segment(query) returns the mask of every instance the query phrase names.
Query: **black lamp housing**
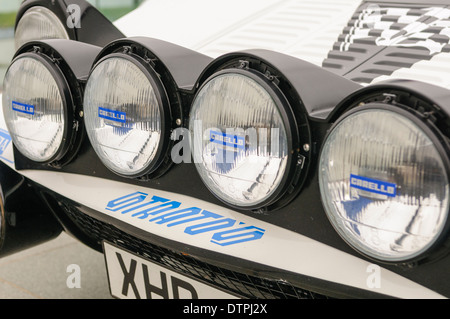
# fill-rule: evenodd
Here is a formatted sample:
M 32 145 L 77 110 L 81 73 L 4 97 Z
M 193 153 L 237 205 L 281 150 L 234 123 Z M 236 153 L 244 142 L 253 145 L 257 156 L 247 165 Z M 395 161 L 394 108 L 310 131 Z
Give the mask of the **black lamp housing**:
M 44 163 L 36 163 L 27 158 L 23 155 L 14 147 L 14 154 L 16 169 L 23 169 L 39 167 L 50 167 L 59 169 L 72 161 L 75 157 L 83 141 L 85 134 L 83 118 L 82 100 L 85 81 L 90 68 L 88 68 L 102 48 L 95 46 L 70 40 L 56 39 L 52 40 L 32 41 L 25 45 L 17 51 L 13 59 L 13 64 L 15 59 L 24 56 L 33 56 L 46 65 L 46 66 L 52 73 L 60 89 L 64 102 L 66 111 L 64 139 L 56 155 L 51 159 Z
M 365 87 L 351 94 L 340 103 L 329 115 L 329 120 L 336 125 L 348 116 L 360 110 L 370 109 L 374 110 L 383 109 L 398 113 L 412 122 L 424 132 L 436 148 L 441 158 L 445 168 L 447 177 L 450 178 L 450 104 L 450 90 L 442 87 L 419 81 L 402 79 L 396 79 L 376 83 Z M 409 260 L 399 262 L 395 261 L 391 262 L 376 260 L 380 262 L 413 268 L 420 264 L 431 262 L 446 256 L 450 251 L 450 218 L 448 218 L 440 235 L 434 243 L 423 253 Z M 369 255 L 365 257 L 373 259 Z
M 175 142 L 170 136 L 174 129 L 183 127 L 192 97 L 192 92 L 198 77 L 207 65 L 211 62 L 212 58 L 186 48 L 161 40 L 145 37 L 131 37 L 114 41 L 105 46 L 95 59 L 92 69 L 103 60 L 112 56 L 120 56 L 134 62 L 154 85 L 155 92 L 160 101 L 162 120 L 162 135 L 157 154 L 146 170 L 136 175 L 119 175 L 126 178 L 138 179 L 143 181 L 160 177 L 174 164 L 171 158 L 171 150 Z
M 70 40 L 78 41 L 102 47 L 115 39 L 119 39 L 124 37 L 123 33 L 110 21 L 100 12 L 88 2 L 84 0 L 26 0 L 22 2 L 16 17 L 15 28 L 25 12 L 32 7 L 39 6 L 47 8 L 55 14 L 60 20 L 65 28 Z M 70 26 L 67 22 L 71 17 L 72 12 L 67 8 L 71 5 L 77 5 L 80 10 L 80 15 L 79 28 Z
M 353 92 L 361 88 L 361 86 L 351 81 L 336 75 L 313 64 L 278 52 L 257 49 L 226 54 L 214 60 L 204 71 L 200 76 L 196 85 L 196 93 L 212 77 L 222 72 L 240 72 L 265 85 L 277 99 L 282 107 L 280 111 L 287 129 L 288 141 L 291 145 L 286 172 L 280 185 L 271 197 L 256 207 L 247 207 L 253 211 L 273 211 L 284 207 L 298 195 L 302 188 L 303 184 L 309 180 L 308 176 L 317 159 L 317 153 L 329 123 L 328 116 L 341 100 Z M 244 209 L 239 207 L 224 203 L 236 209 Z

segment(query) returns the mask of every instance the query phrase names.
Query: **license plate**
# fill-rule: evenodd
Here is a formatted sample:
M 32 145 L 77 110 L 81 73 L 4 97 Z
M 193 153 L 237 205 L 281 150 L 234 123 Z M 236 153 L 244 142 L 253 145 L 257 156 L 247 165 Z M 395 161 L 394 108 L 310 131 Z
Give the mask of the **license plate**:
M 236 297 L 186 276 L 170 270 L 155 263 L 117 247 L 104 241 L 103 245 L 110 288 L 111 296 L 122 299 L 234 299 Z

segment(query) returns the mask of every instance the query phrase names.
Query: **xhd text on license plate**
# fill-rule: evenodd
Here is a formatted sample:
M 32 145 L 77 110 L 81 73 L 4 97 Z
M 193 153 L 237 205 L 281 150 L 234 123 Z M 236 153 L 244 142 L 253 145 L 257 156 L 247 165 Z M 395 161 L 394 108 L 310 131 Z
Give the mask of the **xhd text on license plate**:
M 104 242 L 104 250 L 111 293 L 112 296 L 122 299 L 231 299 L 236 297 L 227 293 L 175 272 L 167 269 L 161 266 L 108 243 Z

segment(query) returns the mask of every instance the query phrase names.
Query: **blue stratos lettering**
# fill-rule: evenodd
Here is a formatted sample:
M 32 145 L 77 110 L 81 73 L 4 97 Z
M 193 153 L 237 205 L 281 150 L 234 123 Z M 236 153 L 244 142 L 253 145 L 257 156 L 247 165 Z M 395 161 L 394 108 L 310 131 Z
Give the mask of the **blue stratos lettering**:
M 211 129 L 210 134 L 210 142 L 211 142 L 222 145 L 230 146 L 236 148 L 245 149 L 245 137 L 239 136 L 232 134 L 228 134 L 220 132 L 212 131 Z
M 2 156 L 8 146 L 12 140 L 11 137 L 7 131 L 0 129 L 0 158 L 4 158 Z
M 21 103 L 14 101 L 12 101 L 12 108 L 13 110 L 18 112 L 27 114 L 34 115 L 35 106 L 22 103 Z
M 216 213 L 211 212 L 198 207 L 192 207 L 182 208 L 182 203 L 157 196 L 153 196 L 147 200 L 148 194 L 140 192 L 135 192 L 109 201 L 105 209 L 112 212 L 130 216 L 130 218 L 134 218 L 159 225 L 164 225 L 170 228 L 176 226 L 184 227 L 184 233 L 193 236 L 206 233 L 211 233 L 211 242 L 221 246 L 228 246 L 261 239 L 265 232 L 265 230 L 261 228 L 243 223 L 231 218 L 228 218 Z
M 98 110 L 98 116 L 101 118 L 117 122 L 121 123 L 125 123 L 126 121 L 126 113 L 120 111 L 107 109 L 105 108 L 99 107 Z
M 385 195 L 391 197 L 395 197 L 397 194 L 397 185 L 392 183 L 385 182 L 369 178 L 359 176 L 351 174 L 350 179 L 350 186 L 354 188 L 360 189 L 368 192 Z
M 3 154 L 6 150 L 7 148 L 10 144 L 12 140 L 12 139 L 8 131 L 1 129 L 0 130 L 0 159 L 4 160 L 10 163 L 14 163 L 15 162 L 3 156 Z

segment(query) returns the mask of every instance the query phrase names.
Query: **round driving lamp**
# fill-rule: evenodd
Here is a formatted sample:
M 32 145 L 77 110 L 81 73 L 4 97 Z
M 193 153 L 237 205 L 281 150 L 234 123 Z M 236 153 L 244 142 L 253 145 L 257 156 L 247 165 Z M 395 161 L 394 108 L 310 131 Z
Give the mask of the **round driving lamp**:
M 121 53 L 116 53 L 105 57 L 98 62 L 93 69 L 87 82 L 84 99 L 85 120 L 88 136 L 95 151 L 103 163 L 111 170 L 120 175 L 132 177 L 140 176 L 151 173 L 160 165 L 161 154 L 166 146 L 164 142 L 167 138 L 167 131 L 170 124 L 169 102 L 163 86 L 155 71 L 140 58 Z
M 136 37 L 114 41 L 107 45 L 98 56 L 88 78 L 84 95 L 84 110 L 87 135 L 96 154 L 102 163 L 115 174 L 126 178 L 139 179 L 154 179 L 165 173 L 173 164 L 171 152 L 174 141 L 171 134 L 176 128 L 181 128 L 184 122 L 185 102 L 181 96 L 191 90 L 200 72 L 211 59 L 196 52 L 164 41 L 143 37 Z
M 197 91 L 190 110 L 189 125 L 194 162 L 200 177 L 209 190 L 221 201 L 232 207 L 246 210 L 275 209 L 288 202 L 299 191 L 308 167 L 310 155 L 304 145 L 310 145 L 310 136 L 307 116 L 299 101 L 290 98 L 296 95 L 278 70 L 263 59 L 251 55 L 234 57 L 219 65 L 213 65 L 205 75 Z
M 47 164 L 57 167 L 64 165 L 70 161 L 76 153 L 83 138 L 82 104 L 81 99 L 82 92 L 81 84 L 78 79 L 86 68 L 91 62 L 94 55 L 98 53 L 99 48 L 89 45 L 68 40 L 48 40 L 31 42 L 19 50 L 9 67 L 6 73 L 3 85 L 2 106 L 6 124 L 15 148 L 26 159 L 39 164 Z M 84 56 L 81 60 L 78 55 Z
M 42 6 L 35 6 L 27 9 L 18 22 L 15 29 L 15 47 L 18 49 L 27 42 L 38 40 L 53 39 L 70 39 L 68 32 L 63 24 L 56 14 L 47 8 Z
M 114 24 L 92 5 L 88 1 L 42 0 L 30 0 L 22 2 L 17 12 L 14 33 L 16 51 L 27 43 L 33 41 L 37 41 L 53 39 L 63 39 L 77 41 L 98 46 L 103 47 L 115 39 L 119 39 L 125 36 L 116 28 Z
M 371 92 L 369 87 L 363 90 L 364 94 L 345 111 L 335 123 L 327 136 L 320 154 L 319 169 L 319 180 L 322 200 L 328 217 L 331 223 L 344 240 L 351 246 L 364 255 L 382 262 L 395 263 L 407 263 L 419 261 L 428 257 L 440 248 L 448 236 L 449 220 L 449 180 L 450 164 L 449 157 L 448 114 L 444 105 L 438 100 L 429 99 L 424 96 L 426 92 L 435 92 L 437 96 L 442 96 L 437 88 L 415 83 L 412 88 L 393 85 L 385 87 L 383 92 L 375 93 Z

